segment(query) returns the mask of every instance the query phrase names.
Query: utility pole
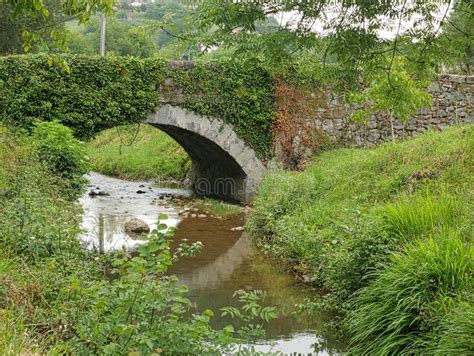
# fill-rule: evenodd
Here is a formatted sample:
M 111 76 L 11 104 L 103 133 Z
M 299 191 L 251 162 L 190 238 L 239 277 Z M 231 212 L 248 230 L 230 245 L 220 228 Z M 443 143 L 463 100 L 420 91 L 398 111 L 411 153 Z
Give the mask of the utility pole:
M 105 13 L 100 13 L 100 45 L 99 52 L 100 56 L 104 56 L 105 54 L 105 40 L 106 22 Z

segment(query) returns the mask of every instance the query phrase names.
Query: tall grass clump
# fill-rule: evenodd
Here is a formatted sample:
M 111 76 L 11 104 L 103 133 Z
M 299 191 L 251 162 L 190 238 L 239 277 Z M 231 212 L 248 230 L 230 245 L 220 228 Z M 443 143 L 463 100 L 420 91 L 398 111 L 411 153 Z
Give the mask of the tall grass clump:
M 0 350 L 4 356 L 29 355 L 38 355 L 44 353 L 43 346 L 43 340 L 35 339 L 30 335 L 23 315 L 15 316 L 11 310 L 0 310 Z
M 464 301 L 459 303 L 457 307 L 441 321 L 439 332 L 431 342 L 430 352 L 442 355 L 468 355 L 473 353 L 474 349 L 474 340 L 473 336 L 474 328 L 474 306 L 473 295 L 471 295 L 466 297 L 471 298 L 469 302 Z
M 432 239 L 432 238 L 407 245 L 403 252 L 393 254 L 387 264 L 375 272 L 374 281 L 357 293 L 351 307 L 348 317 L 349 330 L 352 336 L 352 354 L 415 354 L 423 352 L 428 347 L 447 311 L 458 302 L 458 298 L 464 298 L 474 291 L 472 281 L 474 274 L 474 251 L 471 246 L 465 245 L 462 240 L 455 236 L 448 234 Z
M 384 227 L 388 233 L 401 239 L 408 241 L 421 235 L 429 234 L 444 227 L 455 226 L 456 222 L 462 219 L 462 209 L 459 203 L 462 198 L 453 196 L 445 191 L 438 193 L 431 192 L 427 189 L 415 195 L 404 195 L 396 198 L 394 202 L 389 203 L 385 206 L 383 215 Z

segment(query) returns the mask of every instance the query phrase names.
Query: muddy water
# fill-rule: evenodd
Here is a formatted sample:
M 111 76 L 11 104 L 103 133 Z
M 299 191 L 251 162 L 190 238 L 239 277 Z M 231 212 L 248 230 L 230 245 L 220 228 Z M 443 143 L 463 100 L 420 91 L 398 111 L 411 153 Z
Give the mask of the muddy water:
M 267 295 L 265 302 L 276 307 L 279 317 L 271 322 L 266 328 L 266 338 L 256 345 L 256 350 L 289 353 L 310 353 L 323 355 L 340 352 L 341 345 L 323 328 L 322 318 L 314 317 L 310 319 L 294 313 L 296 304 L 311 296 L 311 291 L 305 286 L 297 282 L 295 278 L 279 268 L 275 262 L 264 256 L 253 246 L 244 232 L 231 231 L 232 227 L 244 225 L 244 214 L 239 215 L 223 220 L 208 217 L 179 219 L 177 208 L 171 206 L 161 197 L 165 194 L 173 194 L 188 195 L 187 191 L 174 188 L 159 187 L 148 182 L 131 182 L 108 177 L 92 172 L 88 177 L 90 181 L 89 191 L 79 200 L 84 208 L 83 228 L 87 230 L 79 237 L 88 248 L 106 251 L 124 247 L 131 248 L 144 241 L 131 238 L 124 231 L 124 223 L 134 216 L 146 221 L 151 228 L 155 227 L 160 213 L 168 214 L 167 225 L 177 227 L 174 240 L 178 242 L 185 238 L 190 242 L 202 241 L 204 248 L 198 256 L 181 259 L 169 272 L 177 275 L 182 283 L 189 288 L 188 297 L 192 300 L 198 310 L 210 309 L 215 311 L 214 326 L 221 327 L 228 325 L 232 320 L 218 317 L 218 310 L 225 306 L 236 304 L 232 296 L 235 291 L 240 289 L 249 290 L 258 289 L 266 291 Z M 90 191 L 101 192 L 108 195 L 89 196 Z

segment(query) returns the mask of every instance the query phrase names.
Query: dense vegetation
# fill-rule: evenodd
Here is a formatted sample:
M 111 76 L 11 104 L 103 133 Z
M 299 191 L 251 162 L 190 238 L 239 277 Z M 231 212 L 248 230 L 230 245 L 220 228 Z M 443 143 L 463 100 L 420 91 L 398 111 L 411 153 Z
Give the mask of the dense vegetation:
M 80 210 L 73 202 L 81 182 L 78 178 L 83 171 L 84 149 L 67 128 L 56 123 L 44 123 L 38 125 L 31 137 L 17 136 L 2 127 L 0 136 L 0 354 L 50 353 L 83 354 L 176 353 L 215 353 L 231 349 L 241 342 L 262 336 L 262 324 L 274 316 L 273 308 L 259 306 L 263 295 L 258 292 L 239 292 L 238 297 L 243 309 L 227 308 L 221 312 L 252 323 L 253 327 L 235 330 L 231 326 L 215 331 L 209 324 L 213 314 L 209 309 L 200 314 L 192 310 L 192 304 L 184 295 L 187 289 L 179 285 L 176 276 L 164 276 L 169 266 L 181 256 L 196 254 L 201 248 L 201 244 L 183 245 L 173 253 L 168 246 L 173 232 L 164 232 L 166 217 L 161 217 L 160 231 L 154 231 L 146 244 L 140 246 L 136 255 L 119 252 L 107 256 L 85 251 L 77 238 Z M 58 166 L 60 151 L 66 165 Z M 50 134 L 47 138 L 42 134 L 46 129 Z
M 105 174 L 126 179 L 173 179 L 180 180 L 184 178 L 191 164 L 189 156 L 185 152 L 173 139 L 163 132 L 149 125 L 123 126 L 103 131 L 91 141 L 87 143 L 87 152 L 92 170 Z
M 73 129 L 78 138 L 89 138 L 98 132 L 121 124 L 142 122 L 157 104 L 160 95 L 173 97 L 175 89 L 183 100 L 177 104 L 202 114 L 220 118 L 232 124 L 238 134 L 262 156 L 269 156 L 271 148 L 271 125 L 274 114 L 273 83 L 271 75 L 256 63 L 250 65 L 236 61 L 224 60 L 207 64 L 197 63 L 191 67 L 170 66 L 164 59 L 141 59 L 130 57 L 94 57 L 69 55 L 56 57 L 42 56 L 13 56 L 0 58 L 0 122 L 11 127 L 31 128 L 36 120 L 45 121 L 57 120 Z
M 276 111 L 272 76 L 288 79 L 295 87 L 324 83 L 341 92 L 359 108 L 351 118 L 362 122 L 374 113 L 406 122 L 413 113 L 430 103 L 424 88 L 435 75 L 445 70 L 472 74 L 473 56 L 474 2 L 467 0 L 385 2 L 357 1 L 237 1 L 219 0 L 181 3 L 175 0 L 160 1 L 131 9 L 130 0 L 122 0 L 115 15 L 112 0 L 0 0 L 0 55 L 31 52 L 49 55 L 0 57 L 0 177 L 0 352 L 7 354 L 34 353 L 124 354 L 139 353 L 215 353 L 230 350 L 230 345 L 261 334 L 263 321 L 273 317 L 273 309 L 260 307 L 260 293 L 240 293 L 243 311 L 227 307 L 224 312 L 257 327 L 234 331 L 231 327 L 216 331 L 209 326 L 212 311 L 191 315 L 191 304 L 174 277 L 163 277 L 171 263 L 181 256 L 171 253 L 165 231 L 155 231 L 136 256 L 120 253 L 102 257 L 82 249 L 77 239 L 79 210 L 73 201 L 83 189 L 82 174 L 89 169 L 85 154 L 91 154 L 93 167 L 103 172 L 133 178 L 161 175 L 181 178 L 188 164 L 187 156 L 165 140 L 157 145 L 147 130 L 138 135 L 138 146 L 127 147 L 122 136 L 106 130 L 86 147 L 74 138 L 90 139 L 105 129 L 142 122 L 164 95 L 179 94 L 178 104 L 199 113 L 223 118 L 264 159 L 271 155 L 271 130 Z M 473 354 L 474 257 L 473 244 L 474 128 L 458 126 L 443 133 L 430 133 L 412 141 L 388 144 L 371 150 L 339 149 L 318 155 L 307 170 L 299 173 L 279 171 L 266 177 L 247 227 L 263 250 L 278 256 L 320 291 L 318 299 L 303 306 L 309 309 L 326 307 L 339 309 L 352 342 L 350 351 L 354 354 Z M 89 55 L 97 52 L 99 33 L 97 11 L 107 14 L 106 57 L 50 54 L 70 51 Z M 170 66 L 166 60 L 152 57 L 158 52 L 165 58 L 199 58 L 194 66 Z M 202 208 L 226 213 L 231 211 L 220 203 L 201 201 Z M 138 157 L 154 155 L 167 155 L 153 164 Z M 201 246 L 181 246 L 182 254 L 194 254 Z M 201 59 L 219 58 L 207 65 Z M 147 57 L 143 59 L 115 55 Z
M 354 353 L 415 354 L 430 351 L 468 354 L 473 351 L 472 344 L 466 337 L 473 328 L 473 322 L 461 317 L 462 313 L 472 313 L 474 265 L 473 232 L 474 191 L 474 126 L 452 128 L 442 133 L 431 132 L 411 141 L 387 144 L 374 149 L 344 149 L 331 151 L 315 157 L 310 167 L 302 173 L 278 172 L 271 174 L 263 182 L 248 224 L 249 231 L 263 249 L 282 258 L 297 272 L 306 276 L 323 293 L 315 305 L 335 307 L 347 313 L 346 324 L 353 339 Z

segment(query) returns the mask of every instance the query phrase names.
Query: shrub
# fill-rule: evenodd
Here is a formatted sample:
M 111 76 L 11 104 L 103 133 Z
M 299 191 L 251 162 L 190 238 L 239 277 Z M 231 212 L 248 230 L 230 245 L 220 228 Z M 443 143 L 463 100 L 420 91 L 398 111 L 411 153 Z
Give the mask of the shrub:
M 71 207 L 71 202 L 63 197 L 66 188 L 70 189 L 70 179 L 60 179 L 51 175 L 50 169 L 36 160 L 36 156 L 29 145 L 20 146 L 12 141 L 8 149 L 2 150 L 3 145 L 0 140 L 0 247 L 4 250 L 9 250 L 31 261 L 36 261 L 41 258 L 60 253 L 67 253 L 80 247 L 75 235 L 77 230 L 78 215 L 76 209 Z
M 36 122 L 32 134 L 32 143 L 38 154 L 39 160 L 47 164 L 53 173 L 61 177 L 69 179 L 85 174 L 88 169 L 85 153 L 85 146 L 75 138 L 71 129 L 61 124 L 57 121 L 51 122 Z
M 465 245 L 458 237 L 448 234 L 437 238 L 416 242 L 406 246 L 403 252 L 394 254 L 384 266 L 375 272 L 374 281 L 355 295 L 348 318 L 348 323 L 354 354 L 410 354 L 422 352 L 430 341 L 431 333 L 435 332 L 447 308 L 459 298 L 473 292 L 471 280 L 474 276 L 474 252 L 472 247 Z
M 64 188 L 63 191 L 69 198 L 75 198 L 81 191 L 86 182 L 80 177 L 88 171 L 89 167 L 85 150 L 85 146 L 73 136 L 72 130 L 56 121 L 49 122 L 36 122 L 30 140 L 31 144 L 34 148 L 39 161 L 45 164 L 54 175 L 60 178 L 60 185 Z

